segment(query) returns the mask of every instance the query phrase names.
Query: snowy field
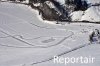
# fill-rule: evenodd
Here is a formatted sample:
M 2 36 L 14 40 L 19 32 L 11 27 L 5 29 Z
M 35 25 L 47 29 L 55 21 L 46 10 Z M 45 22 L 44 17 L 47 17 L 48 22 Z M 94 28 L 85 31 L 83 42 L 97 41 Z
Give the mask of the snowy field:
M 53 56 L 58 55 L 64 57 L 70 56 L 74 57 L 81 56 L 92 56 L 96 58 L 95 63 L 91 64 L 70 64 L 66 66 L 100 66 L 100 46 L 99 44 L 89 45 L 89 35 L 95 28 L 100 29 L 100 25 L 96 24 L 89 24 L 81 23 L 83 24 L 77 23 L 61 25 L 51 24 L 45 22 L 40 19 L 39 20 L 38 12 L 34 10 L 31 10 L 31 8 L 27 6 L 18 4 L 3 2 L 1 3 L 0 4 L 0 66 L 65 66 L 62 64 L 54 64 L 52 60 Z M 67 52 L 72 50 L 76 48 L 80 48 L 81 46 L 85 46 L 84 47 L 75 51 L 67 53 Z

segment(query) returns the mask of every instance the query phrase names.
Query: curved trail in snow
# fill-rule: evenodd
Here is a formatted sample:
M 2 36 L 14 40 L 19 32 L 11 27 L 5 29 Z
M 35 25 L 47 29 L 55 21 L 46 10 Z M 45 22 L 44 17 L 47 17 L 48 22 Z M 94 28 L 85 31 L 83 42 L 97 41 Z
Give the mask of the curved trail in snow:
M 55 46 L 60 44 L 68 38 L 74 35 L 74 33 L 72 31 L 70 35 L 65 37 L 60 41 L 55 44 L 51 45 L 47 46 L 49 45 L 45 46 L 39 46 L 38 44 L 36 45 L 30 43 L 24 40 L 11 35 L 5 32 L 0 30 L 0 32 L 5 33 L 3 34 L 9 35 L 5 38 L 9 37 L 13 37 L 12 38 L 17 40 L 27 45 L 33 46 L 31 47 L 27 47 L 29 48 L 47 48 Z M 22 47 L 12 46 L 0 44 L 2 46 L 8 47 L 19 48 L 26 48 L 26 47 Z M 33 39 L 41 38 L 42 37 L 37 37 Z M 2 37 L 0 38 L 4 38 L 6 37 Z M 20 35 L 20 37 L 21 37 L 21 36 Z

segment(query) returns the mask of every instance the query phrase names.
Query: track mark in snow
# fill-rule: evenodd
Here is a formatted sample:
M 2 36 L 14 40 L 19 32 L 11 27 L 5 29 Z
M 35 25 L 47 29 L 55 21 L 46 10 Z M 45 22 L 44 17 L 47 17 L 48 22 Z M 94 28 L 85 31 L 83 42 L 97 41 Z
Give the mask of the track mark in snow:
M 55 39 L 53 38 L 48 39 L 40 42 L 44 43 L 47 43 L 55 41 Z
M 37 45 L 32 44 L 22 39 L 18 38 L 15 36 L 13 36 L 1 30 L 0 31 L 1 32 L 5 34 L 9 36 L 7 37 L 12 37 L 12 38 L 17 40 L 27 45 L 29 45 L 33 47 L 34 48 L 47 48 L 55 46 L 60 44 L 68 38 L 74 35 L 74 33 L 72 31 L 70 35 L 65 37 L 60 41 L 55 44 L 51 45 L 47 46 L 49 45 L 45 46 L 42 46 L 37 44 Z M 6 45 L 0 44 L 2 46 L 8 47 L 19 48 L 27 48 L 25 47 L 19 47 Z M 38 39 L 39 37 L 35 38 Z M 20 35 L 20 37 L 21 37 L 21 36 Z M 40 37 L 40 38 L 41 38 L 42 37 Z
M 85 47 L 89 45 L 91 45 L 91 43 L 89 43 L 87 44 L 81 45 L 72 49 L 68 51 L 63 52 L 57 55 L 58 57 L 61 56 L 62 56 L 69 53 L 77 50 Z M 54 59 L 54 57 L 52 57 L 41 61 L 32 63 L 31 65 L 34 65 L 46 62 L 50 61 Z

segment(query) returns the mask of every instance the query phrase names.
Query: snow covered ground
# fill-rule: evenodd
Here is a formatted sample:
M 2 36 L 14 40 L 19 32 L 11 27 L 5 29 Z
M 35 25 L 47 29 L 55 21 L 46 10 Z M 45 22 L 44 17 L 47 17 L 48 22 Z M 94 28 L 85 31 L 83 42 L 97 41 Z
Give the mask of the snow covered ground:
M 58 55 L 63 56 L 61 57 L 73 56 L 71 57 L 82 56 L 92 56 L 96 58 L 95 63 L 91 64 L 70 64 L 67 66 L 99 66 L 100 58 L 100 46 L 99 44 L 91 45 L 87 46 L 88 45 L 89 41 L 89 35 L 95 28 L 100 29 L 100 25 L 98 24 L 88 24 L 82 23 L 84 24 L 78 23 L 69 24 L 61 25 L 49 24 L 43 21 L 38 18 L 39 17 L 36 11 L 35 10 L 31 10 L 30 7 L 23 5 L 16 4 L 12 3 L 2 2 L 0 4 L 0 66 L 65 66 L 62 64 L 54 64 L 52 60 L 53 56 Z M 80 48 L 80 46 L 85 46 L 87 47 L 84 47 L 75 51 L 68 53 L 67 52 L 72 50 L 76 48 Z M 49 59 L 51 60 L 48 60 Z

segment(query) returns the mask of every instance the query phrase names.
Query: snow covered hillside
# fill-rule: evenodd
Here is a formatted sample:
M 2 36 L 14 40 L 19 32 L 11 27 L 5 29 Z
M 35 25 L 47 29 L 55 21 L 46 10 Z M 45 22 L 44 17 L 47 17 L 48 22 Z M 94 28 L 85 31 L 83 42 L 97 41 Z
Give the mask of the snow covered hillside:
M 84 11 L 75 11 L 70 14 L 71 15 L 72 21 L 85 21 L 96 22 L 100 22 L 100 0 L 87 0 L 87 3 L 90 5 L 88 9 Z M 95 5 L 96 6 L 91 6 L 91 5 Z M 98 4 L 98 5 L 97 6 L 97 4 Z
M 30 5 L 32 9 L 36 9 L 39 13 L 40 16 L 41 14 L 41 18 L 44 20 L 53 21 L 57 21 L 58 23 L 58 21 L 62 22 L 63 21 L 67 22 L 76 21 L 81 21 L 85 22 L 83 21 L 90 22 L 98 22 L 99 24 L 100 20 L 100 0 L 8 0 L 11 2 L 15 2 L 27 4 L 29 7 Z
M 96 3 L 100 3 L 100 0 L 87 0 L 89 4 L 90 3 L 95 4 Z
M 100 6 L 93 6 L 89 8 L 85 11 L 76 11 L 72 13 L 71 12 L 72 20 L 75 21 L 85 21 L 96 22 L 100 22 Z
M 62 64 L 55 64 L 53 61 L 53 57 L 56 55 L 62 57 L 77 57 L 81 56 L 86 57 L 91 56 L 95 57 L 95 62 L 92 64 L 69 64 L 66 66 L 100 66 L 100 44 L 96 43 L 97 44 L 90 44 L 89 40 L 89 36 L 91 32 L 95 29 L 100 29 L 100 25 L 98 24 L 90 24 L 80 23 L 76 23 L 61 25 L 51 24 L 47 23 L 42 20 L 39 19 L 39 16 L 37 11 L 33 9 L 26 5 L 12 3 L 6 2 L 1 2 L 0 5 L 0 66 L 65 66 Z M 93 15 L 96 17 L 98 16 Z M 85 11 L 88 12 L 88 11 L 89 10 Z M 55 24 L 55 21 L 54 22 Z
M 47 20 L 53 21 L 52 20 L 52 19 L 58 21 L 83 21 L 96 22 L 100 22 L 100 0 L 76 0 L 78 1 L 74 0 L 56 0 L 52 1 L 53 0 L 49 0 L 52 2 L 50 3 L 54 5 L 49 5 L 49 7 L 54 9 L 56 12 L 54 12 L 59 14 L 50 13 L 52 16 L 50 16 L 51 17 L 53 18 L 47 18 L 45 17 L 49 17 L 49 16 L 49 12 L 52 11 L 50 12 L 54 11 L 52 10 L 47 11 L 45 11 L 41 14 L 44 14 L 41 16 Z M 48 16 L 45 15 L 46 12 L 48 13 Z M 56 1 L 59 3 L 55 3 L 53 2 Z M 53 16 L 54 15 L 58 15 L 57 16 Z M 48 8 L 46 9 L 47 10 L 48 10 Z M 44 0 L 46 1 L 48 0 Z M 50 4 L 49 2 L 48 4 Z M 96 6 L 93 6 L 94 5 Z M 44 15 L 46 16 L 43 16 Z
M 45 6 L 41 9 L 41 4 L 40 6 L 38 6 L 40 11 L 42 11 L 41 13 L 42 15 L 42 17 L 45 21 L 45 19 L 51 21 L 67 21 L 65 22 L 72 21 L 80 21 L 95 22 L 100 22 L 100 0 L 45 0 L 41 3 L 43 3 L 42 6 L 43 5 Z M 48 5 L 50 5 L 48 6 L 44 5 L 44 4 L 46 1 L 51 2 L 47 4 Z M 35 2 L 38 3 L 39 3 L 39 1 Z M 51 8 L 50 10 L 49 7 Z M 48 8 L 46 8 L 47 6 Z M 52 4 L 54 5 L 51 5 Z

